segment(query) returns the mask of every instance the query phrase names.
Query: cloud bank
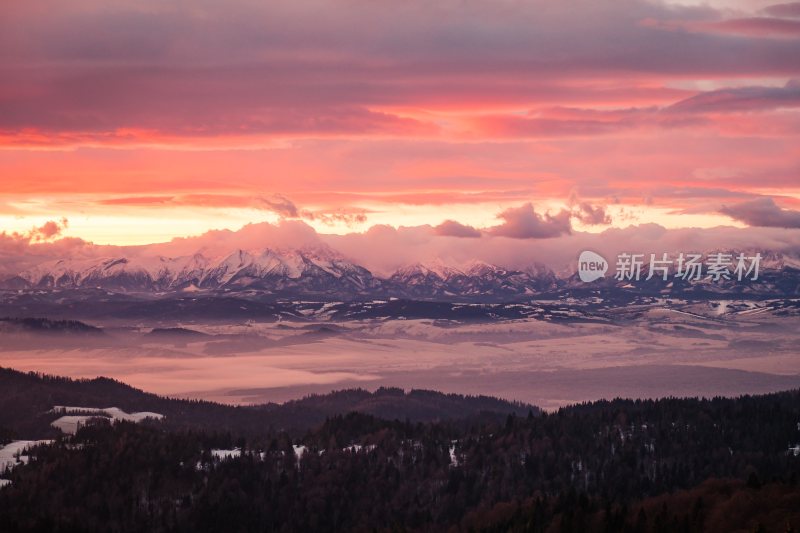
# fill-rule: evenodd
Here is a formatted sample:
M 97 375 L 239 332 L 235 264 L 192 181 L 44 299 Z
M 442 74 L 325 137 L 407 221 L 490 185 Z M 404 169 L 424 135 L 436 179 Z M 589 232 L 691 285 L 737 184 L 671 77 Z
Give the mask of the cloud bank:
M 593 250 L 610 258 L 622 252 L 675 254 L 681 252 L 723 250 L 780 252 L 800 256 L 800 229 L 787 229 L 772 227 L 737 228 L 733 227 L 668 229 L 655 224 L 649 224 L 607 229 L 599 233 L 574 231 L 547 238 L 535 239 L 509 237 L 486 232 L 479 238 L 465 238 L 461 235 L 446 235 L 439 229 L 427 225 L 410 227 L 374 226 L 365 232 L 342 235 L 318 233 L 304 222 L 297 220 L 286 220 L 277 224 L 264 223 L 250 224 L 236 231 L 216 230 L 198 236 L 175 239 L 167 243 L 131 247 L 97 246 L 77 239 L 65 238 L 45 243 L 37 243 L 0 233 L 0 271 L 7 275 L 53 260 L 148 256 L 177 257 L 200 253 L 210 258 L 221 258 L 240 249 L 256 251 L 267 248 L 286 249 L 329 247 L 378 275 L 389 275 L 397 269 L 418 262 L 426 263 L 435 261 L 458 267 L 464 267 L 479 261 L 510 268 L 522 269 L 543 263 L 558 272 L 571 272 L 581 250 Z

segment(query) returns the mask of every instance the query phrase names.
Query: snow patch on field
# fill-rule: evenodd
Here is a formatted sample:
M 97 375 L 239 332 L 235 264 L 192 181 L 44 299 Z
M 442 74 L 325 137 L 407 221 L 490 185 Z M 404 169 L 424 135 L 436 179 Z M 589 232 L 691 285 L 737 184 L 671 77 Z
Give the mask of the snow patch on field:
M 457 441 L 453 441 L 449 447 L 450 465 L 452 467 L 458 467 L 460 463 L 458 457 L 456 453 L 456 447 Z
M 302 459 L 303 455 L 307 452 L 307 447 L 303 445 L 293 445 L 293 449 L 294 453 L 297 458 L 298 464 Z
M 378 447 L 375 445 L 369 445 L 363 446 L 359 444 L 353 444 L 343 448 L 342 451 L 353 453 L 359 453 L 363 450 L 368 453 L 373 451 Z
M 35 441 L 27 440 L 16 440 L 0 448 L 0 473 L 4 471 L 9 467 L 13 467 L 20 464 L 25 464 L 29 460 L 28 456 L 23 454 L 25 451 L 36 446 L 44 444 L 49 444 L 53 442 L 52 440 L 39 440 Z
M 211 455 L 216 459 L 223 460 L 228 459 L 237 458 L 241 456 L 241 448 L 234 448 L 232 449 L 211 449 Z
M 145 412 L 127 413 L 116 407 L 104 408 L 79 407 L 71 406 L 56 406 L 50 411 L 54 413 L 63 413 L 65 415 L 52 422 L 51 426 L 55 427 L 68 434 L 75 434 L 80 427 L 84 425 L 90 420 L 96 418 L 108 418 L 113 422 L 126 421 L 138 423 L 146 419 L 154 419 L 159 420 L 164 418 L 164 415 L 152 412 Z
M 77 433 L 78 429 L 86 424 L 90 420 L 98 417 L 94 416 L 63 416 L 51 423 L 51 425 L 66 434 L 73 435 Z
M 29 456 L 24 454 L 25 451 L 39 445 L 52 443 L 52 440 L 40 440 L 36 441 L 26 440 L 16 440 L 0 448 L 0 474 L 10 469 L 22 464 L 26 464 L 29 460 Z M 0 479 L 0 489 L 11 484 L 11 480 Z

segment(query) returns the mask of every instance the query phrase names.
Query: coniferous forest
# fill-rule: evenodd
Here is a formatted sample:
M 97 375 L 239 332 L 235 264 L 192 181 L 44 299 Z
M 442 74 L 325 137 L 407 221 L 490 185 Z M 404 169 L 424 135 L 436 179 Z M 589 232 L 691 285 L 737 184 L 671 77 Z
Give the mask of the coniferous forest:
M 0 490 L 0 531 L 619 531 L 642 532 L 703 531 L 797 531 L 800 526 L 800 459 L 795 448 L 800 441 L 800 393 L 794 392 L 728 399 L 615 400 L 576 405 L 553 412 L 467 412 L 461 417 L 387 419 L 357 412 L 329 415 L 320 423 L 289 431 L 264 424 L 262 432 L 214 429 L 215 409 L 206 426 L 195 413 L 195 425 L 174 425 L 170 420 L 111 424 L 101 418 L 81 428 L 75 436 L 58 436 L 54 443 L 30 450 L 31 461 L 3 474 L 12 484 Z M 3 440 L 20 437 L 7 415 L 0 436 Z M 91 383 L 56 381 L 58 387 L 91 387 Z M 12 374 L 14 382 L 44 379 L 39 376 Z

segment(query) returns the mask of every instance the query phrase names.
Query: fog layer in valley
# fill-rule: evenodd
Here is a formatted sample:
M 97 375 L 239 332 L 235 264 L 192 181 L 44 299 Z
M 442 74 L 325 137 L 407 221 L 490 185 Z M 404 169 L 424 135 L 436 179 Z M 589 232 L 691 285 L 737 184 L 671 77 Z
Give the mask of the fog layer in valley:
M 312 393 L 354 387 L 373 389 L 383 385 L 489 395 L 529 402 L 550 408 L 585 400 L 616 397 L 707 396 L 767 392 L 800 386 L 799 337 L 795 301 L 773 302 L 708 301 L 695 303 L 660 302 L 589 312 L 556 305 L 532 319 L 465 321 L 442 319 L 381 319 L 329 321 L 324 307 L 307 313 L 306 321 L 147 324 L 91 323 L 103 330 L 92 335 L 21 331 L 8 324 L 2 332 L 1 366 L 75 377 L 109 376 L 151 392 L 173 396 L 205 398 L 227 403 L 282 401 Z

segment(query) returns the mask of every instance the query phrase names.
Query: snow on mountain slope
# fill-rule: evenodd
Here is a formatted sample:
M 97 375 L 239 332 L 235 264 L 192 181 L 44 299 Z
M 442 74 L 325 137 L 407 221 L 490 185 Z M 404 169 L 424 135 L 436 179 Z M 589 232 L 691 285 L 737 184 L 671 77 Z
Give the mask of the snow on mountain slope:
M 89 260 L 61 260 L 43 264 L 19 274 L 18 278 L 33 288 L 100 288 L 129 291 L 167 291 L 193 287 L 209 289 L 240 289 L 253 288 L 263 290 L 288 288 L 294 285 L 323 291 L 327 288 L 361 290 L 373 287 L 376 283 L 370 272 L 328 249 L 305 249 L 287 250 L 237 250 L 223 257 L 209 258 L 199 253 L 190 256 L 174 258 L 160 257 L 111 257 Z
M 573 273 L 559 277 L 549 268 L 540 264 L 532 264 L 523 269 L 512 269 L 477 261 L 457 267 L 438 261 L 411 264 L 382 279 L 327 246 L 295 248 L 238 249 L 216 257 L 201 252 L 181 257 L 147 256 L 126 256 L 54 261 L 0 280 L 0 287 L 9 290 L 40 289 L 73 289 L 96 288 L 122 292 L 151 292 L 246 291 L 301 299 L 305 296 L 323 295 L 345 300 L 353 299 L 394 297 L 416 299 L 464 299 L 506 300 L 560 290 L 608 289 L 620 286 L 611 276 L 592 285 L 581 282 Z M 762 256 L 760 279 L 747 285 L 731 280 L 712 283 L 705 279 L 691 283 L 656 279 L 642 281 L 624 290 L 676 293 L 701 291 L 717 293 L 797 295 L 800 291 L 800 262 L 796 257 L 764 252 Z

